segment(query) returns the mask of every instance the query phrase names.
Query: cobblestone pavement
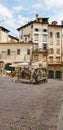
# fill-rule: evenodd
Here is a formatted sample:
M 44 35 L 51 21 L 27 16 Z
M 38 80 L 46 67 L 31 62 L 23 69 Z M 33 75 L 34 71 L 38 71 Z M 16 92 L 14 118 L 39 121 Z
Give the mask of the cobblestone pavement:
M 63 130 L 63 102 L 62 105 L 61 110 L 59 116 L 58 129 L 56 130 Z
M 57 127 L 59 116 L 60 111 L 62 103 L 63 85 L 63 81 L 57 80 L 48 80 L 48 83 L 41 84 L 35 85 L 28 84 L 18 83 L 12 81 L 11 78 L 6 76 L 7 77 L 0 77 L 0 130 L 57 130 Z

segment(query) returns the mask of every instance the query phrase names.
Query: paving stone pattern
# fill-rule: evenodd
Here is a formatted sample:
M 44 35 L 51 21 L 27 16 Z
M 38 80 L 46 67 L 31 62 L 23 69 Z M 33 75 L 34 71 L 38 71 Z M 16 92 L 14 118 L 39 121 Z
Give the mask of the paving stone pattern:
M 48 80 L 48 83 L 41 84 L 35 85 L 20 83 L 13 82 L 10 77 L 4 76 L 6 77 L 0 77 L 0 130 L 57 130 L 57 126 L 59 118 L 59 115 L 62 103 L 63 87 L 63 81 L 57 80 Z

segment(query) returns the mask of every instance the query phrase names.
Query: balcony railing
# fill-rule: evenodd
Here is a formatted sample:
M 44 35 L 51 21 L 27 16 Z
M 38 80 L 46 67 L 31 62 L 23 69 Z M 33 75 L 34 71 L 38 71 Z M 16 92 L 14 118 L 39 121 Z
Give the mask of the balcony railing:
M 61 64 L 61 61 L 48 61 L 48 64 Z
M 32 50 L 35 51 L 44 51 L 49 49 L 47 48 L 36 48 L 34 46 Z

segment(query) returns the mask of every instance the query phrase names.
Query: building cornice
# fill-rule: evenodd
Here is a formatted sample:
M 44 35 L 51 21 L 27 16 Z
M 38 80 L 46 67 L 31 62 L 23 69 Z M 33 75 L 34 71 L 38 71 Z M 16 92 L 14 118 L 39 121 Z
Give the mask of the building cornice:
M 58 27 L 63 28 L 63 25 L 56 25 L 50 24 L 47 26 L 54 27 Z
M 18 45 L 22 45 L 26 44 L 31 45 L 35 43 L 29 42 L 1 42 L 0 45 L 4 44 L 5 46 L 6 44 L 11 45 L 15 44 Z
M 8 36 L 17 40 L 20 40 L 18 38 L 11 35 L 8 35 Z

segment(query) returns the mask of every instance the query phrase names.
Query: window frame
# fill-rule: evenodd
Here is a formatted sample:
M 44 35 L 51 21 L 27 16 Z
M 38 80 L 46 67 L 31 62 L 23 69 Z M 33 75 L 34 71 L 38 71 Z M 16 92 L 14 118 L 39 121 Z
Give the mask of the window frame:
M 27 55 L 30 55 L 30 49 L 27 49 Z
M 60 38 L 60 32 L 56 32 L 56 38 Z
M 60 48 L 58 48 L 57 47 L 56 54 L 60 54 Z
M 7 49 L 7 55 L 9 56 L 11 54 L 11 50 L 9 49 Z
M 39 41 L 39 34 L 34 34 L 34 41 Z
M 51 30 L 49 33 L 49 37 L 52 38 L 53 38 L 53 32 Z
M 43 50 L 46 50 L 47 48 L 47 44 L 45 43 L 43 43 Z
M 17 55 L 20 55 L 20 49 L 17 49 Z
M 50 48 L 50 54 L 54 54 L 54 49 L 52 48 Z
M 47 34 L 43 34 L 43 42 L 47 42 Z

